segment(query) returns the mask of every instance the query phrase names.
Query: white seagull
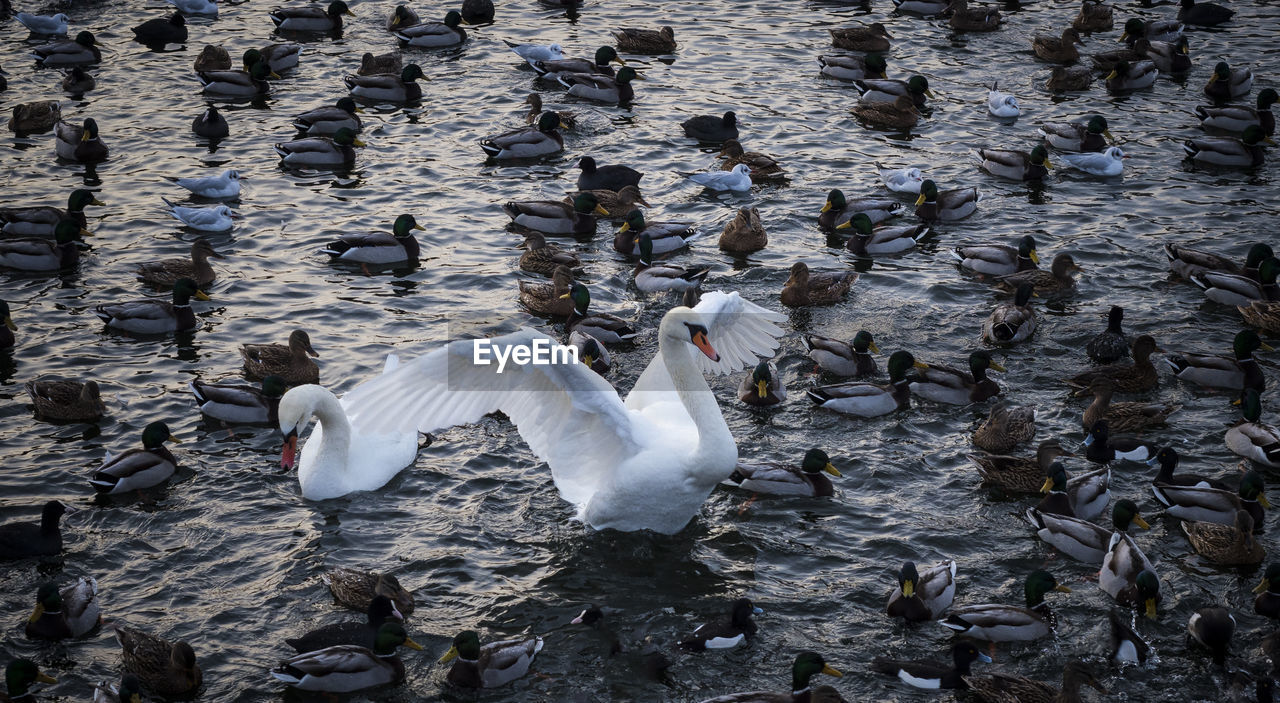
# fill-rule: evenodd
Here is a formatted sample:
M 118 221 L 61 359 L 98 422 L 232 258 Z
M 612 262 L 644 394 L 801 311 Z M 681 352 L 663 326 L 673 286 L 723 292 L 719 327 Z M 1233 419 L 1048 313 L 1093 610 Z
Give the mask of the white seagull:
M 1104 176 L 1108 177 L 1121 175 L 1123 168 L 1123 160 L 1129 157 L 1118 147 L 1113 146 L 1100 153 L 1060 154 L 1058 158 L 1073 168 L 1097 176 Z
M 205 198 L 221 200 L 229 200 L 238 198 L 241 190 L 240 181 L 247 178 L 234 169 L 228 169 L 218 176 L 199 178 L 183 178 L 165 177 L 169 180 L 189 190 L 194 194 Z
M 207 208 L 199 208 L 179 206 L 162 197 L 165 204 L 169 206 L 171 215 L 190 228 L 206 232 L 222 232 L 231 229 L 233 225 L 232 218 L 239 218 L 238 214 L 225 205 L 220 205 Z
M 681 173 L 690 180 L 706 188 L 716 191 L 746 192 L 750 190 L 752 183 L 750 175 L 750 167 L 746 164 L 738 164 L 730 171 L 717 171 L 698 173 Z
M 988 110 L 991 115 L 1002 118 L 1017 118 L 1020 114 L 1020 108 L 1017 99 L 1011 94 L 998 91 L 997 83 L 993 82 L 989 91 L 987 100 Z

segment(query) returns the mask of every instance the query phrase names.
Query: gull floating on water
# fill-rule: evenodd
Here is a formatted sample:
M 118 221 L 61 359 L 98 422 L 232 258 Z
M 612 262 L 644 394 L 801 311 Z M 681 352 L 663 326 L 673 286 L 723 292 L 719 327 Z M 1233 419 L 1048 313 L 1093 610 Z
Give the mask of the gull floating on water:
M 189 190 L 194 194 L 205 198 L 226 200 L 238 198 L 240 191 L 240 181 L 244 178 L 237 170 L 228 169 L 218 176 L 199 178 L 180 178 L 166 177 L 171 181 Z
M 1012 94 L 999 91 L 997 83 L 993 82 L 989 91 L 987 101 L 989 113 L 994 116 L 1004 118 L 1017 118 L 1020 114 L 1020 108 L 1017 99 Z
M 921 185 L 925 179 L 920 169 L 912 167 L 895 169 L 888 169 L 877 163 L 880 177 L 888 189 L 895 192 L 902 192 L 916 194 L 920 193 Z
M 208 232 L 221 232 L 231 229 L 233 225 L 232 219 L 239 216 L 226 205 L 220 205 L 207 208 L 199 208 L 179 206 L 162 197 L 165 204 L 169 206 L 171 215 L 189 227 L 198 230 Z
M 1118 147 L 1113 146 L 1100 153 L 1060 154 L 1059 159 L 1075 169 L 1097 176 L 1117 176 L 1121 174 L 1123 169 L 1123 160 L 1129 157 Z
M 32 34 L 56 36 L 66 34 L 68 29 L 68 23 L 70 19 L 66 14 L 60 13 L 48 16 L 20 12 L 14 15 L 15 19 L 26 27 Z
M 750 167 L 745 164 L 738 164 L 730 171 L 717 171 L 701 173 L 687 173 L 683 174 L 690 180 L 706 188 L 717 191 L 745 192 L 750 190 L 752 183 L 750 176 Z

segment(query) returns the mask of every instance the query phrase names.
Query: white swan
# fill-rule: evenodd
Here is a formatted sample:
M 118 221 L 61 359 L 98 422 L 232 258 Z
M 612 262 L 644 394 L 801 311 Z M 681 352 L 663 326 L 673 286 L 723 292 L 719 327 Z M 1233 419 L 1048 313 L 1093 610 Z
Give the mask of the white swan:
M 402 469 L 414 461 L 418 448 L 416 431 L 384 431 L 368 432 L 352 425 L 342 403 L 329 391 L 321 386 L 308 384 L 295 387 L 282 395 L 278 408 L 279 426 L 285 437 L 281 465 L 287 469 L 294 465 L 298 436 L 314 416 L 318 422 L 303 448 L 297 462 L 299 483 L 303 497 L 310 500 L 324 500 L 339 497 L 352 492 L 375 490 L 383 486 Z M 396 357 L 388 356 L 384 374 L 396 368 Z
M 477 420 L 496 409 L 506 413 L 535 454 L 548 463 L 561 496 L 578 507 L 578 518 L 594 529 L 651 530 L 668 535 L 680 531 L 694 516 L 714 486 L 732 473 L 737 459 L 736 444 L 702 373 L 707 370 L 728 374 L 773 354 L 782 331 L 775 323 L 785 317 L 743 300 L 735 293 L 709 292 L 695 308 L 677 307 L 665 314 L 659 329 L 659 351 L 624 402 L 609 384 L 584 364 L 518 365 L 509 362 L 500 374 L 497 364 L 474 364 L 475 340 L 458 340 L 353 389 L 342 401 L 356 428 L 367 426 L 395 432 L 428 432 Z M 539 332 L 527 328 L 486 341 L 495 349 L 555 342 Z

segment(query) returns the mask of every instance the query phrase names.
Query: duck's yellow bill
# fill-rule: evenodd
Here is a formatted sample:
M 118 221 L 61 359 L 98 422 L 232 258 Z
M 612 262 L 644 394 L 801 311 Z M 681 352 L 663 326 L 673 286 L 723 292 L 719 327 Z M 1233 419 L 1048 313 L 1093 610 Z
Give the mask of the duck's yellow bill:
M 38 603 L 31 614 L 28 619 L 28 623 L 35 623 L 41 618 L 45 611 L 44 605 Z
M 913 364 L 914 368 L 921 369 L 926 369 L 930 368 L 928 364 L 920 361 L 915 361 Z
M 765 380 L 758 380 L 756 386 L 757 384 L 757 393 L 760 398 L 766 398 L 768 394 L 768 382 Z
M 824 471 L 834 476 L 838 477 L 842 476 L 841 472 L 832 464 L 829 461 L 823 468 Z
M 182 440 L 171 434 L 168 436 L 167 441 L 174 443 L 182 443 Z
M 905 597 L 912 597 L 915 591 L 915 587 L 914 582 L 910 580 L 906 580 L 902 586 L 902 590 Z
M 196 299 L 203 301 L 209 301 L 210 297 L 207 293 L 198 290 L 195 294 Z
M 868 346 L 869 351 L 876 353 L 880 353 L 880 350 L 873 340 Z
M 599 215 L 606 216 L 610 215 L 609 211 L 604 208 L 601 205 L 597 204 L 594 209 L 594 212 Z
M 1040 489 L 1040 493 L 1049 493 L 1053 485 L 1053 477 L 1047 477 L 1042 484 Z
M 1146 616 L 1152 619 L 1157 619 L 1156 601 L 1154 598 L 1146 599 L 1145 607 Z
M 832 209 L 832 203 L 828 200 L 824 205 L 820 211 L 822 213 L 826 213 Z
M 1253 593 L 1259 594 L 1269 590 L 1269 580 L 1264 577 L 1258 585 L 1253 589 Z
M 630 226 L 628 222 L 624 222 L 622 226 L 620 227 L 619 232 L 620 234 L 628 232 L 630 230 Z
M 1064 585 L 1059 584 L 1054 586 L 1053 590 L 1064 593 L 1070 593 L 1072 592 L 1070 588 Z
M 1132 520 L 1133 523 L 1137 525 L 1143 529 L 1150 529 L 1150 525 L 1139 515 L 1135 515 Z
M 42 672 L 37 674 L 37 681 L 48 684 L 53 684 L 57 683 L 57 679 L 50 676 Z
M 925 202 L 925 196 L 922 192 L 917 199 L 914 204 L 917 207 Z
M 1263 508 L 1269 509 L 1272 507 L 1264 494 L 1260 493 L 1258 497 L 1258 502 L 1261 504 Z
M 839 678 L 843 678 L 843 673 L 829 665 L 825 665 L 821 673 L 835 677 Z
M 417 643 L 410 638 L 406 638 L 403 645 L 415 650 L 420 651 L 424 650 L 423 646 Z
M 1006 372 L 1007 369 L 995 361 L 991 361 L 989 365 L 990 369 L 1000 372 Z
M 446 663 L 457 657 L 459 653 L 458 652 L 456 646 L 452 646 L 438 661 L 438 663 Z
M 1039 258 L 1037 253 L 1033 248 L 1029 255 L 1030 260 L 1035 264 L 1039 264 Z

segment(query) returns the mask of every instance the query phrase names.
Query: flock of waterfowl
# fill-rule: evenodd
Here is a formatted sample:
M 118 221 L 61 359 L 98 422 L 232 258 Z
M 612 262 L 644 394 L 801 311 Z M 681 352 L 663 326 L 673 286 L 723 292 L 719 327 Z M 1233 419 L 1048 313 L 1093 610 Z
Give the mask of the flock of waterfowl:
M 682 265 L 674 258 L 705 234 L 697 223 L 650 218 L 640 170 L 587 153 L 575 158 L 576 186 L 561 200 L 510 200 L 500 206 L 525 241 L 518 268 L 550 282 L 523 280 L 512 294 L 530 312 L 556 321 L 557 339 L 526 327 L 491 341 L 514 348 L 563 341 L 576 349 L 581 364 L 507 369 L 460 365 L 474 345 L 459 341 L 411 361 L 388 357 L 382 373 L 339 398 L 322 386 L 309 333 L 295 328 L 285 344 L 243 344 L 239 352 L 249 384 L 192 381 L 189 386 L 201 414 L 221 423 L 277 426 L 284 435 L 281 464 L 297 468 L 302 498 L 318 501 L 381 488 L 417 457 L 423 435 L 503 411 L 554 476 L 557 490 L 591 528 L 679 533 L 721 482 L 758 495 L 839 496 L 839 439 L 791 464 L 742 457 L 704 373 L 738 374 L 737 400 L 754 409 L 801 403 L 861 419 L 909 411 L 913 398 L 941 405 L 989 404 L 989 417 L 972 432 L 976 473 L 997 495 L 1044 494 L 1019 512 L 1039 539 L 1063 555 L 1099 569 L 1097 585 L 1123 607 L 1110 613 L 1110 660 L 1160 668 L 1143 633 L 1170 594 L 1129 528 L 1147 528 L 1142 503 L 1180 521 L 1187 540 L 1208 564 L 1256 566 L 1265 560 L 1266 469 L 1280 468 L 1280 431 L 1261 421 L 1266 378 L 1253 353 L 1272 350 L 1257 333 L 1280 333 L 1280 261 L 1266 242 L 1223 241 L 1216 252 L 1167 240 L 1162 249 L 1173 277 L 1202 288 L 1207 302 L 1239 312 L 1231 353 L 1166 353 L 1156 334 L 1128 335 L 1119 304 L 1062 378 L 1066 388 L 1093 401 L 1080 410 L 1084 457 L 1098 469 L 1068 469 L 1066 438 L 1041 441 L 1034 457 L 1022 455 L 1036 434 L 1036 410 L 1001 398 L 1004 388 L 987 373 L 1017 373 L 995 357 L 1036 343 L 1043 298 L 1055 304 L 1074 295 L 1081 264 L 1061 251 L 1043 268 L 1037 238 L 944 243 L 960 278 L 1005 294 L 975 335 L 966 370 L 939 364 L 924 349 L 892 351 L 881 383 L 876 341 L 866 329 L 845 340 L 789 331 L 771 302 L 715 291 L 712 264 Z M 283 169 L 351 169 L 375 140 L 359 106 L 399 109 L 420 103 L 429 71 L 403 57 L 441 49 L 504 41 L 545 92 L 528 95 L 524 126 L 479 140 L 475 155 L 497 164 L 537 164 L 566 154 L 565 133 L 596 115 L 545 106 L 544 99 L 613 113 L 643 110 L 645 85 L 661 68 L 644 57 L 680 57 L 673 28 L 617 28 L 589 58 L 573 58 L 558 44 L 519 43 L 462 26 L 495 23 L 495 7 L 484 0 L 468 0 L 435 23 L 404 4 L 379 10 L 392 53 L 321 57 L 351 68 L 328 104 L 293 117 L 296 138 L 271 145 Z M 971 669 L 991 659 L 976 642 L 1030 642 L 1053 635 L 1057 621 L 1044 596 L 1067 588 L 1061 563 L 1025 575 L 1025 607 L 1007 603 L 952 605 L 963 564 L 947 560 L 924 570 L 904 562 L 886 612 L 911 622 L 933 621 L 960 634 L 944 664 L 877 657 L 869 668 L 923 689 L 964 688 L 987 701 L 1078 701 L 1082 684 L 1102 690 L 1102 663 L 1065 662 L 1061 690 L 1020 675 Z M 1077 47 L 1115 32 L 1111 5 L 1086 0 L 1058 35 L 1035 35 L 1026 48 L 1051 68 L 1048 91 L 1089 91 L 1096 77 L 1113 96 L 1165 87 L 1156 78 L 1199 68 L 1192 32 L 1233 23 L 1230 9 L 1188 0 L 1165 20 L 1126 20 L 1119 49 L 1082 57 Z M 337 601 L 368 614 L 365 621 L 333 624 L 286 641 L 299 653 L 269 670 L 276 680 L 303 691 L 347 692 L 404 681 L 400 647 L 423 648 L 409 636 L 413 597 L 390 575 L 339 567 L 324 576 Z M 144 338 L 199 328 L 191 300 L 208 300 L 223 255 L 207 237 L 233 230 L 248 165 L 167 178 L 191 195 L 186 205 L 163 198 L 167 212 L 196 234 L 188 258 L 142 262 L 133 274 L 164 295 L 92 307 L 107 329 Z M 835 187 L 812 214 L 831 242 L 863 262 L 925 247 L 948 226 L 981 212 L 984 194 L 975 186 L 948 187 L 914 168 L 875 165 L 887 193 L 855 198 Z M 283 41 L 244 51 L 239 68 L 221 45 L 205 45 L 193 64 L 205 105 L 190 127 L 211 148 L 236 133 L 227 105 L 266 97 L 305 59 L 305 44 L 335 35 L 373 5 L 281 6 L 266 15 Z M 936 82 L 910 70 L 892 80 L 894 47 L 910 40 L 877 23 L 830 29 L 836 54 L 819 56 L 815 74 L 850 83 L 851 115 L 872 129 L 903 135 L 932 115 Z M 1275 89 L 1258 89 L 1243 57 L 1214 62 L 1193 113 L 1210 135 L 1184 140 L 1185 157 L 1194 166 L 1258 169 L 1274 130 Z M 1043 182 L 1059 162 L 1099 180 L 1122 176 L 1126 158 L 1100 108 L 1069 122 L 1044 121 L 1028 149 L 978 148 L 973 167 L 1005 182 Z M 0 267 L 20 275 L 61 275 L 80 266 L 88 208 L 103 205 L 93 187 L 72 189 L 64 207 L 0 207 Z M 751 150 L 751 130 L 733 109 L 672 122 L 672 133 L 719 155 L 713 169 L 675 174 L 726 202 L 782 187 L 800 165 Z M 626 318 L 596 311 L 583 270 L 601 218 L 616 221 L 612 249 L 631 266 L 631 283 L 662 314 L 656 356 L 623 399 L 606 379 L 647 332 Z M 199 647 L 112 621 L 122 652 L 122 679 L 101 685 L 93 700 L 190 697 L 202 689 Z M 1225 446 L 1246 461 L 1237 478 L 1175 473 L 1179 403 L 1158 399 L 1162 357 L 1175 378 L 1223 398 L 1222 416 L 1240 420 L 1222 434 Z M 30 30 L 38 79 L 65 68 L 62 88 L 75 96 L 92 91 L 105 48 L 79 18 L 18 12 L 12 18 Z M 9 128 L 25 139 L 52 132 L 49 158 L 72 164 L 108 163 L 118 152 L 102 114 L 65 121 L 58 101 L 14 103 Z M 35 640 L 78 640 L 115 617 L 92 576 L 40 585 L 24 633 Z M 544 645 L 542 636 L 489 642 L 466 629 L 444 655 L 448 684 L 464 688 L 500 687 L 526 674 Z M 99 495 L 128 495 L 168 483 L 181 463 L 164 445 L 174 439 L 166 422 L 152 421 L 141 431 L 141 446 L 108 458 L 86 477 Z M 430 229 L 406 212 L 376 234 L 342 234 L 320 252 L 365 274 L 416 264 L 425 254 L 414 233 Z M 25 386 L 37 419 L 94 423 L 110 412 L 96 382 L 33 377 Z M 40 519 L 0 524 L 0 558 L 27 560 L 61 555 L 64 502 L 50 500 Z M 777 301 L 788 309 L 843 304 L 859 274 L 794 262 Z M 900 22 L 944 21 L 957 33 L 1003 31 L 1000 10 L 953 0 L 894 0 Z M 169 0 L 177 11 L 131 28 L 136 42 L 157 48 L 189 41 L 188 16 L 208 24 L 228 9 L 211 0 Z M 709 701 L 841 701 L 837 689 L 810 684 L 816 674 L 842 675 L 814 651 L 795 655 L 789 691 L 730 694 Z M 756 607 L 745 598 L 677 644 L 691 652 L 734 647 L 757 638 Z M 1209 597 L 1188 621 L 1187 634 L 1224 667 L 1238 634 L 1231 611 Z M 770 246 L 760 211 L 748 205 L 727 220 L 717 245 L 738 260 Z M 822 382 L 790 396 L 775 356 L 785 337 L 798 337 Z M 53 682 L 30 658 L 12 658 L 0 699 L 30 700 L 35 682 Z M 994 119 L 993 133 L 1019 119 L 1028 101 L 993 81 L 980 104 Z M 1111 496 L 1112 470 L 1133 472 L 1133 461 L 1161 467 L 1150 484 L 1154 496 Z M 1270 567 L 1257 591 L 1256 613 L 1280 619 L 1280 565 Z M 21 350 L 22 336 L 9 302 L 0 303 L 0 351 Z M 622 649 L 599 607 L 572 621 L 604 632 Z M 670 659 L 651 646 L 640 655 L 659 678 Z M 1270 700 L 1271 674 L 1253 671 L 1258 700 Z M 1110 506 L 1114 530 L 1096 524 Z M 1224 254 L 1251 244 L 1243 260 Z M 588 245 L 566 249 L 556 237 Z M 298 447 L 313 417 L 317 428 Z

